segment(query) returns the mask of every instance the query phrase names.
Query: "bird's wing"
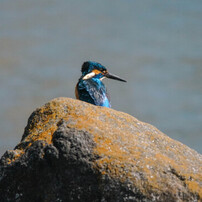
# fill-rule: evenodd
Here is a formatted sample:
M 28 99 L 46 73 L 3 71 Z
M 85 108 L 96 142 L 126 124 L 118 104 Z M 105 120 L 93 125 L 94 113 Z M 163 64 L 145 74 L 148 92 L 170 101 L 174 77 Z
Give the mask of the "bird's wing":
M 111 107 L 110 102 L 110 100 L 108 94 L 106 93 L 106 89 L 104 85 L 100 85 L 96 82 L 95 82 L 91 79 L 89 79 L 84 81 L 85 87 L 87 91 L 93 100 L 94 100 L 95 104 L 95 105 L 102 106 L 106 106 Z

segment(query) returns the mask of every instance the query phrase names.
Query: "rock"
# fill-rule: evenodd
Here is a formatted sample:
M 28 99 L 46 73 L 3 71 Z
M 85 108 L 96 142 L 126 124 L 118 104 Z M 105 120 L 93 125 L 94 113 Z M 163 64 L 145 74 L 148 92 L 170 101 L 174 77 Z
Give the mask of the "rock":
M 81 101 L 68 98 L 57 98 L 46 104 L 32 113 L 30 117 L 21 141 L 14 150 L 7 151 L 2 157 L 0 161 L 0 202 L 9 201 L 48 201 L 52 202 L 61 201 L 80 201 L 84 202 L 99 201 L 115 202 L 130 201 L 198 201 L 202 200 L 202 156 L 195 151 L 184 145 L 168 137 L 153 126 L 146 123 L 141 122 L 135 118 L 125 113 L 116 111 L 108 108 L 95 106 Z

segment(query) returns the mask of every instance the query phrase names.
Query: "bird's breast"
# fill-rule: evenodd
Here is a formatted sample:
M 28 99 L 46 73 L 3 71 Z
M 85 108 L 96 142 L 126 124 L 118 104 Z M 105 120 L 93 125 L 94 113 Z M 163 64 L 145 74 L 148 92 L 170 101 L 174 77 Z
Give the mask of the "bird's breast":
M 78 86 L 78 82 L 75 88 L 75 95 L 76 99 L 80 99 L 79 98 Z

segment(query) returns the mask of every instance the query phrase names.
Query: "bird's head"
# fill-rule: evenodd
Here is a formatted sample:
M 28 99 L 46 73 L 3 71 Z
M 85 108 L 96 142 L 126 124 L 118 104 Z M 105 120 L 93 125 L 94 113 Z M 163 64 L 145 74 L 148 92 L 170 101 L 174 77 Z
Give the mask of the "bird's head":
M 105 67 L 99 63 L 91 61 L 86 61 L 88 62 L 84 62 L 82 66 L 81 73 L 82 71 L 82 79 L 84 80 L 92 78 L 96 78 L 101 80 L 105 78 L 107 78 L 117 80 L 124 82 L 127 82 L 123 79 L 122 79 L 119 77 L 108 72 L 106 68 L 107 67 Z

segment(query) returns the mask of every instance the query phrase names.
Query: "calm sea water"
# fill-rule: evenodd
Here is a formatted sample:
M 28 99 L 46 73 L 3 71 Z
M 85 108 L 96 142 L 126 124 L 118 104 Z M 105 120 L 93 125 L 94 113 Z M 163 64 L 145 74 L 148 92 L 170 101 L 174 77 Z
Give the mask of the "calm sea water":
M 111 95 L 112 104 L 113 108 L 128 113 L 145 122 L 151 123 L 169 136 L 181 142 L 202 153 L 202 14 L 202 0 L 193 1 L 187 0 L 182 1 L 158 0 L 143 0 L 139 1 L 131 0 L 119 0 L 115 1 L 109 0 L 95 1 L 89 0 L 83 1 L 63 0 L 59 1 L 47 0 L 25 0 L 11 1 L 0 0 L 0 139 L 0 155 L 7 149 L 12 149 L 20 140 L 29 116 L 35 108 L 42 105 L 51 99 L 59 96 L 74 97 L 74 87 L 80 75 L 80 67 L 83 61 L 90 60 L 97 61 L 108 67 L 109 71 L 126 79 L 127 83 L 109 80 L 105 82 Z

